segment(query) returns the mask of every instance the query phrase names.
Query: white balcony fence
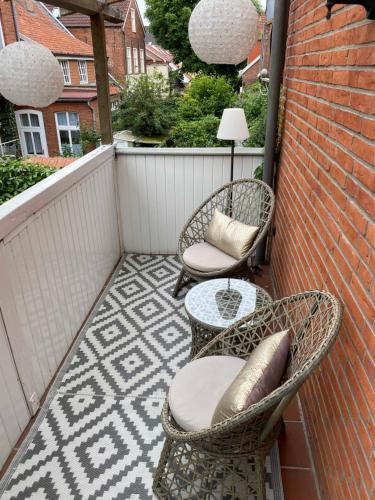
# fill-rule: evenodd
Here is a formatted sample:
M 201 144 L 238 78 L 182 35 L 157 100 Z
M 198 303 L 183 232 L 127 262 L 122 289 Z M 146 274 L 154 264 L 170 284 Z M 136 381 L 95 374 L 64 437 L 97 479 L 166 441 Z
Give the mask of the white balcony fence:
M 38 404 L 105 285 L 123 251 L 141 253 L 174 253 L 178 235 L 186 219 L 198 204 L 223 183 L 229 181 L 230 161 L 227 149 L 170 150 L 162 149 L 131 149 L 115 151 L 113 146 L 103 146 L 0 206 L 0 468 L 31 417 L 38 408 Z M 240 149 L 236 158 L 235 177 L 251 177 L 255 169 L 262 161 L 262 150 Z

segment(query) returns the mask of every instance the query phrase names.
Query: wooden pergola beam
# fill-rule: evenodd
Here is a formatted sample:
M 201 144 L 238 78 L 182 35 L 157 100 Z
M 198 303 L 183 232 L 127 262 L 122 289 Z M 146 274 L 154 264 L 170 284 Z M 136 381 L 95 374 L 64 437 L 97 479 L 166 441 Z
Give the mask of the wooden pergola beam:
M 103 1 L 97 0 L 48 0 L 48 4 L 58 7 L 68 10 L 68 11 L 77 12 L 91 16 L 101 13 L 106 21 L 109 21 L 113 23 L 124 23 L 124 14 L 120 10 L 115 8 Z
M 112 122 L 110 102 L 110 90 L 106 49 L 105 26 L 105 21 L 109 21 L 113 23 L 124 23 L 124 13 L 115 8 L 110 5 L 111 1 L 89 0 L 48 0 L 48 3 L 56 7 L 69 11 L 76 12 L 90 16 L 93 49 L 94 51 L 94 57 L 100 126 L 100 131 L 103 144 L 113 144 Z

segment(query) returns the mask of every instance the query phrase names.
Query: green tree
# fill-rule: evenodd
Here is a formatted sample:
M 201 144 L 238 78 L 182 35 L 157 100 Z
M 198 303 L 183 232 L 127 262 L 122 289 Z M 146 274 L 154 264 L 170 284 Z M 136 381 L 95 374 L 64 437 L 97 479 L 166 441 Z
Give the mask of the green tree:
M 218 140 L 216 136 L 220 121 L 220 119 L 213 115 L 208 115 L 198 120 L 192 121 L 182 120 L 173 128 L 169 137 L 165 145 L 171 147 L 214 147 L 222 145 L 225 145 L 225 142 Z
M 254 147 L 264 147 L 265 141 L 266 124 L 267 114 L 267 100 L 268 98 L 263 86 L 257 82 L 255 84 L 246 88 L 239 96 L 235 105 L 244 109 L 249 129 L 250 137 L 244 144 L 245 146 Z
M 202 74 L 193 80 L 182 99 L 180 107 L 180 111 L 183 119 L 198 119 L 204 116 L 211 114 L 221 118 L 222 113 L 224 109 L 232 104 L 235 98 L 235 94 L 230 84 L 226 78 L 222 76 L 212 76 Z
M 15 159 L 8 157 L 0 157 L 0 204 L 4 203 L 55 172 L 56 170 L 47 166 L 33 163 L 27 160 Z
M 170 50 L 176 61 L 183 63 L 183 67 L 185 71 L 196 72 L 200 71 L 211 74 L 220 74 L 230 76 L 236 78 L 238 73 L 238 68 L 233 65 L 208 65 L 200 60 L 193 51 L 188 37 L 188 25 L 191 14 L 198 0 L 146 0 L 147 8 L 146 15 L 150 22 L 150 28 L 158 43 L 166 49 Z M 259 13 L 262 11 L 259 0 L 252 0 L 254 5 Z
M 121 130 L 127 129 L 132 131 L 135 135 L 148 137 L 164 135 L 167 134 L 175 119 L 177 106 L 174 98 L 169 95 L 169 90 L 166 86 L 162 77 L 150 77 L 145 75 L 141 75 L 128 83 L 121 96 L 121 103 L 118 110 L 114 114 L 114 130 Z

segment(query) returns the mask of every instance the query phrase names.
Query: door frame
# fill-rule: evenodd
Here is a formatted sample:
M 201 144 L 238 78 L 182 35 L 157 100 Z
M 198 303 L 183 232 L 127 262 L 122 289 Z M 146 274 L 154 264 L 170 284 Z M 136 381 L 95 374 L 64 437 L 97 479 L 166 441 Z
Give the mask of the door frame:
M 39 132 L 41 137 L 41 141 L 44 152 L 44 154 L 42 155 L 35 154 L 35 156 L 49 156 L 46 136 L 44 122 L 43 113 L 40 111 L 28 108 L 15 111 L 16 123 L 21 146 L 22 156 L 28 156 L 31 154 L 27 152 L 27 147 L 23 132 L 25 131 L 25 127 L 22 126 L 20 115 L 23 114 L 37 114 L 39 121 L 39 127 L 27 127 L 32 131 Z

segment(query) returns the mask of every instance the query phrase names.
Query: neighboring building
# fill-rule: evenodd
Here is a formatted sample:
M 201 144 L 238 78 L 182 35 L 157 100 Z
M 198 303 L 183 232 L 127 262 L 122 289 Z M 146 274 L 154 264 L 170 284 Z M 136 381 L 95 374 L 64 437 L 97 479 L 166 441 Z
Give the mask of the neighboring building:
M 107 51 L 109 72 L 121 83 L 125 82 L 127 76 L 140 74 L 146 72 L 145 35 L 145 30 L 142 19 L 136 0 L 126 0 L 112 3 L 112 5 L 124 12 L 125 20 L 123 25 L 116 24 L 108 22 L 105 23 L 106 39 L 106 47 Z M 67 27 L 72 34 L 85 43 L 92 45 L 90 22 L 89 17 L 75 12 L 74 14 L 64 15 L 59 18 L 66 28 Z
M 32 0 L 14 0 L 14 16 L 9 2 L 0 2 L 0 10 L 4 41 L 8 44 L 17 39 L 16 30 L 18 30 L 18 38 L 27 42 L 34 41 L 50 49 L 59 61 L 63 71 L 65 84 L 62 94 L 56 102 L 43 109 L 36 109 L 25 107 L 16 107 L 15 112 L 18 132 L 23 156 L 34 155 L 53 156 L 66 153 L 81 154 L 80 133 L 80 127 L 83 123 L 89 127 L 95 127 L 97 116 L 97 96 L 93 52 L 92 47 L 73 36 L 51 13 L 43 4 Z M 111 86 L 112 101 L 116 102 L 118 89 Z
M 252 49 L 247 59 L 247 64 L 245 68 L 240 71 L 240 75 L 242 79 L 243 86 L 247 86 L 252 84 L 257 81 L 259 73 L 263 66 L 262 67 L 261 48 L 261 43 L 263 35 L 266 18 L 266 14 L 260 14 L 258 20 L 258 39 L 256 43 Z
M 169 73 L 170 65 L 173 61 L 173 56 L 169 51 L 164 49 L 160 46 L 155 44 L 150 43 L 146 45 L 146 48 L 147 74 L 151 76 L 156 74 L 160 74 L 167 80 L 169 80 Z

